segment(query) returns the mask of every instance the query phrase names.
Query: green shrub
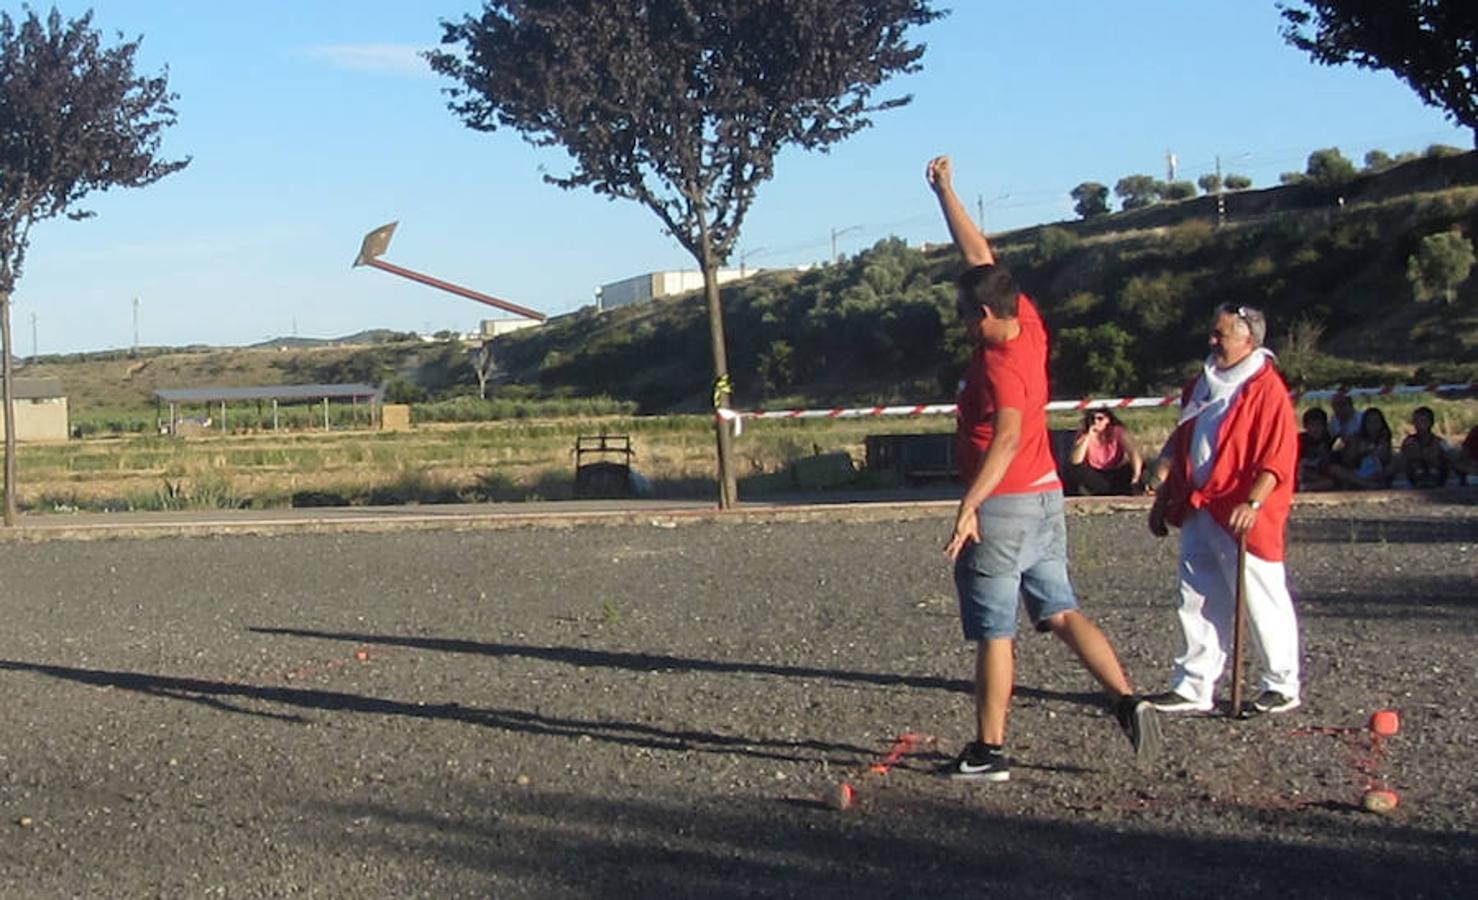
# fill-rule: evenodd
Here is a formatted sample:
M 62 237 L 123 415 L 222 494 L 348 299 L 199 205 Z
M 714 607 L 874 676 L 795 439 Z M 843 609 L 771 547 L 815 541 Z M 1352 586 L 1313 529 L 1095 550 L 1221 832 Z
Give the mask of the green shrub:
M 1407 276 L 1417 300 L 1425 302 L 1440 298 L 1449 305 L 1455 299 L 1457 289 L 1468 277 L 1475 264 L 1475 255 L 1472 242 L 1456 230 L 1425 236 L 1408 260 Z
M 1034 250 L 1034 258 L 1038 264 L 1045 264 L 1076 248 L 1081 240 L 1072 232 L 1063 228 L 1050 226 L 1039 230 Z

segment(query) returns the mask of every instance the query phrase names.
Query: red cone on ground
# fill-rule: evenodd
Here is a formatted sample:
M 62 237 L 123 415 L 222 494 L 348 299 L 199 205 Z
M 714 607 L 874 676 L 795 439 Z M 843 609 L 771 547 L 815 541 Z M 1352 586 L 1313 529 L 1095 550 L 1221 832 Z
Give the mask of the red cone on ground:
M 1388 737 L 1396 735 L 1400 729 L 1400 720 L 1398 712 L 1393 709 L 1384 709 L 1376 711 L 1372 716 L 1369 725 L 1370 730 L 1375 734 L 1382 737 Z

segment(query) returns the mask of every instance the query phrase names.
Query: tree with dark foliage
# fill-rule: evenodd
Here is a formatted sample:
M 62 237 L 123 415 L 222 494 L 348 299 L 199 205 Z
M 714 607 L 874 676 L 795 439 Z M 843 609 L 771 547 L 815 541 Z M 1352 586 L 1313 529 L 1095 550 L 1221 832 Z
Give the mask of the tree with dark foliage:
M 190 160 L 164 161 L 158 157 L 161 134 L 176 118 L 164 73 L 152 78 L 136 76 L 134 63 L 139 40 L 104 48 L 100 34 L 91 27 L 92 13 L 65 22 L 54 8 L 44 21 L 27 7 L 19 23 L 0 11 L 0 378 L 3 382 L 5 469 L 4 525 L 15 525 L 15 444 L 10 315 L 10 297 L 21 275 L 33 225 L 62 214 L 77 220 L 92 215 L 76 205 L 93 190 L 148 185 L 184 167 Z
M 1470 0 L 1293 0 L 1277 4 L 1285 23 L 1281 34 L 1288 43 L 1309 53 L 1316 62 L 1326 65 L 1350 63 L 1369 69 L 1388 69 L 1408 84 L 1426 104 L 1443 108 L 1450 119 L 1474 131 L 1474 143 L 1478 148 L 1478 4 Z
M 1107 215 L 1109 211 L 1107 200 L 1109 189 L 1105 185 L 1095 182 L 1082 182 L 1070 191 L 1071 198 L 1075 201 L 1074 211 L 1082 218 L 1087 219 Z
M 585 187 L 610 197 L 636 200 L 655 213 L 666 230 L 696 259 L 704 274 L 714 366 L 714 403 L 726 409 L 732 400 L 716 271 L 730 257 L 759 185 L 773 175 L 776 153 L 788 144 L 820 151 L 871 125 L 870 114 L 907 104 L 909 96 L 877 100 L 873 93 L 892 75 L 917 71 L 925 47 L 908 41 L 907 31 L 941 16 L 922 0 L 486 0 L 479 16 L 443 23 L 445 49 L 427 54 L 433 69 L 459 83 L 448 90 L 450 109 L 474 130 L 514 129 L 535 146 L 562 146 L 573 160 L 572 172 L 544 180 L 565 189 Z M 726 424 L 718 421 L 720 502 L 726 509 L 738 499 L 731 440 Z

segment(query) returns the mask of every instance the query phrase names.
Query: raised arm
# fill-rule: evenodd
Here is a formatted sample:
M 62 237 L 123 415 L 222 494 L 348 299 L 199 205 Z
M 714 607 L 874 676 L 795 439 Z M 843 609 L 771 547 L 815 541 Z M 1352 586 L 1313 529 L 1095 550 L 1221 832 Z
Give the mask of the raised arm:
M 952 165 L 949 157 L 941 155 L 931 160 L 926 168 L 926 179 L 937 197 L 952 239 L 969 266 L 992 265 L 997 261 L 986 237 L 969 216 L 952 187 Z

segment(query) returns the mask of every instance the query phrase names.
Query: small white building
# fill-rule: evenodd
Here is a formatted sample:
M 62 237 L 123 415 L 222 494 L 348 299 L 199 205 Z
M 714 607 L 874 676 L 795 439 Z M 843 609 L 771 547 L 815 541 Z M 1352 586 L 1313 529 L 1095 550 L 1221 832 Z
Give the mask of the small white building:
M 656 299 L 702 289 L 705 283 L 700 269 L 649 273 L 602 285 L 597 290 L 597 308 L 603 310 L 647 302 Z M 717 278 L 719 285 L 758 273 L 757 269 L 724 268 L 718 271 Z
M 59 378 L 15 378 L 13 394 L 16 417 L 16 438 L 18 442 L 63 441 L 69 439 L 69 418 L 68 401 Z M 4 428 L 5 410 L 0 402 L 0 429 Z
M 479 336 L 483 340 L 493 339 L 499 336 L 528 328 L 540 326 L 541 322 L 533 319 L 519 318 L 517 319 L 489 319 L 481 320 Z

